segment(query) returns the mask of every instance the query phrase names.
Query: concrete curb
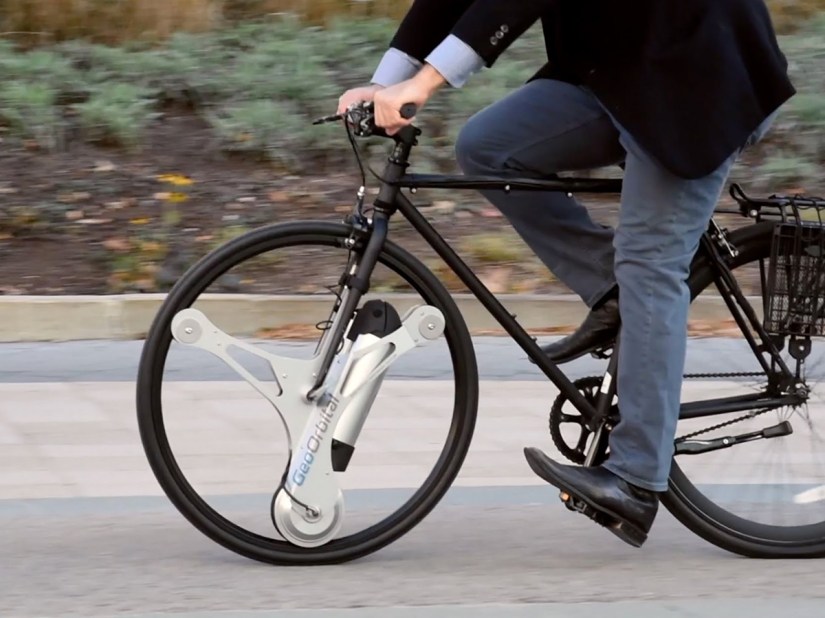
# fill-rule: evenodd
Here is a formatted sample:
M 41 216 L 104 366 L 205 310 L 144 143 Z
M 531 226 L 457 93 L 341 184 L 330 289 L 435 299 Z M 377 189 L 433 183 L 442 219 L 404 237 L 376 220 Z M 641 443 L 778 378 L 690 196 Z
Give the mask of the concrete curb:
M 131 340 L 144 338 L 166 294 L 126 294 L 101 296 L 0 296 L 0 342 L 95 340 Z M 330 295 L 297 295 L 283 296 L 228 294 L 205 294 L 196 305 L 219 327 L 236 336 L 253 336 L 264 330 L 313 324 L 327 319 L 332 299 Z M 569 329 L 579 325 L 586 313 L 586 307 L 577 297 L 570 295 L 503 295 L 498 298 L 526 329 Z M 500 327 L 474 297 L 468 294 L 455 294 L 455 299 L 472 332 L 502 331 Z M 723 320 L 730 317 L 722 300 L 710 298 L 693 303 L 690 319 Z M 392 303 L 401 314 L 419 300 L 415 296 L 395 294 L 380 294 L 381 298 Z

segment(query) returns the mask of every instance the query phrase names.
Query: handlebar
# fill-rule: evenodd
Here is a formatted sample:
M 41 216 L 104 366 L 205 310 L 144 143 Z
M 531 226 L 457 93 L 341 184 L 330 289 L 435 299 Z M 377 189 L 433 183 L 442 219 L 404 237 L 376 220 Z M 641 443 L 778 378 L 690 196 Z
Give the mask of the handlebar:
M 347 111 L 343 113 L 317 119 L 311 124 L 316 125 L 344 120 L 354 128 L 355 135 L 362 137 L 367 137 L 373 135 L 382 135 L 386 136 L 383 129 L 375 126 L 374 107 L 373 102 L 363 102 L 354 104 L 349 107 Z M 417 105 L 413 103 L 407 103 L 402 106 L 400 110 L 401 117 L 405 119 L 411 119 L 417 114 Z

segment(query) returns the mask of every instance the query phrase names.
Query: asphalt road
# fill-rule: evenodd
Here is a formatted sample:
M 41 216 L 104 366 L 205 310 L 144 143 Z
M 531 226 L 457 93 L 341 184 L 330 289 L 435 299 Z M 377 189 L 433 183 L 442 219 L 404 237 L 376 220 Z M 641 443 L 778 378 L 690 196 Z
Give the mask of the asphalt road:
M 7 508 L 0 513 L 2 548 L 0 616 L 264 616 L 387 616 L 391 617 L 530 616 L 706 617 L 737 613 L 754 618 L 782 615 L 798 618 L 821 617 L 825 599 L 818 562 L 768 562 L 737 558 L 703 542 L 679 526 L 666 512 L 661 515 L 646 547 L 636 551 L 582 517 L 565 511 L 549 488 L 537 487 L 524 490 L 486 490 L 473 498 L 473 488 L 458 488 L 420 525 L 396 543 L 362 560 L 337 566 L 309 568 L 273 567 L 236 556 L 202 536 L 160 500 L 121 501 L 118 508 L 69 500 L 30 509 L 26 516 Z
M 640 551 L 625 545 L 589 520 L 569 512 L 559 503 L 556 491 L 540 484 L 517 486 L 477 477 L 477 486 L 454 486 L 437 509 L 400 541 L 356 562 L 331 567 L 289 568 L 263 565 L 234 554 L 210 541 L 185 521 L 161 494 L 100 497 L 55 493 L 52 498 L 24 499 L 9 492 L 10 498 L 0 499 L 0 617 L 99 617 L 99 616 L 248 618 L 707 617 L 736 613 L 756 618 L 782 615 L 795 618 L 821 617 L 825 611 L 820 561 L 760 561 L 740 558 L 712 546 L 685 529 L 666 512 L 661 512 L 648 543 Z M 40 383 L 130 382 L 134 378 L 141 342 L 75 342 L 66 344 L 8 344 L 0 346 L 0 380 L 14 394 L 15 384 L 28 383 L 27 397 L 36 397 Z M 35 440 L 50 440 L 52 451 L 71 453 L 73 466 L 89 466 L 88 478 L 105 485 L 110 471 L 104 467 L 117 461 L 113 448 L 131 449 L 128 454 L 139 461 L 139 473 L 149 475 L 132 428 L 131 390 L 121 400 L 113 398 L 113 426 L 123 414 L 130 427 L 125 448 L 105 442 L 118 436 L 101 424 L 99 444 L 79 442 L 60 447 L 60 435 L 34 426 L 49 422 L 60 410 L 50 403 L 31 420 L 33 442 L 15 442 L 14 426 L 0 437 L 0 490 L 27 477 L 18 474 L 15 481 L 14 461 L 36 480 L 44 450 Z M 481 375 L 489 390 L 499 381 L 544 379 L 511 341 L 479 338 L 476 349 Z M 178 357 L 170 373 L 175 380 L 233 379 L 212 362 L 202 362 L 197 355 Z M 352 519 L 372 518 L 386 506 L 393 489 L 362 489 L 348 502 Z M 482 471 L 487 457 L 511 458 L 515 473 L 530 481 L 514 446 L 477 448 L 471 464 Z M 694 369 L 701 370 L 705 361 L 725 354 L 725 340 L 691 341 Z M 435 349 L 431 365 L 420 361 L 397 367 L 396 378 L 419 378 L 444 372 Z M 100 422 L 81 402 L 68 402 L 65 414 L 77 415 L 72 431 L 83 433 L 83 422 Z M 585 358 L 567 367 L 572 376 L 591 374 L 605 363 Z M 20 408 L 29 399 L 8 400 L 8 418 L 22 423 Z M 489 444 L 495 444 L 500 426 L 487 410 Z M 83 454 L 79 445 L 88 443 L 102 452 Z M 241 513 L 250 506 L 239 498 L 233 506 Z M 129 478 L 112 467 L 113 478 Z M 525 432 L 513 444 L 521 445 Z

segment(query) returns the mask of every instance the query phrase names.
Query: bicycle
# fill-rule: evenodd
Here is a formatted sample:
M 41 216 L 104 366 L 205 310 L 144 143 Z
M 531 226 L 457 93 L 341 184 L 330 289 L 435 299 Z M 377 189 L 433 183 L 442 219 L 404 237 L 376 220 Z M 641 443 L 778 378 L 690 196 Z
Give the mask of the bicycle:
M 451 294 L 427 266 L 388 238 L 390 218 L 400 213 L 560 392 L 551 409 L 549 427 L 554 444 L 565 457 L 581 465 L 595 465 L 608 456 L 607 437 L 620 418 L 615 379 L 618 343 L 592 354 L 608 362 L 603 374 L 573 381 L 542 353 L 536 341 L 473 272 L 401 190 L 426 189 L 528 191 L 562 191 L 567 193 L 619 194 L 622 179 L 474 177 L 407 173 L 410 155 L 421 131 L 412 124 L 390 138 L 376 126 L 368 103 L 315 123 L 342 122 L 359 164 L 362 182 L 352 209 L 342 222 L 306 221 L 272 224 L 243 234 L 205 255 L 176 282 L 152 322 L 140 359 L 136 399 L 141 440 L 152 469 L 165 494 L 187 520 L 209 538 L 232 551 L 255 560 L 282 565 L 316 565 L 350 561 L 379 550 L 412 530 L 441 500 L 459 473 L 473 437 L 479 397 L 478 369 L 469 330 Z M 762 451 L 748 450 L 742 444 L 787 444 L 801 457 L 806 448 L 792 437 L 813 424 L 807 405 L 813 393 L 805 374 L 814 343 L 825 331 L 822 212 L 825 200 L 806 196 L 750 198 L 734 183 L 730 191 L 740 208 L 716 212 L 740 215 L 753 222 L 733 232 L 711 220 L 692 265 L 689 282 L 692 304 L 701 292 L 717 290 L 757 366 L 751 371 L 726 371 L 685 375 L 747 393 L 683 402 L 679 420 L 690 429 L 675 439 L 673 464 L 663 505 L 693 533 L 724 550 L 751 557 L 825 557 L 825 517 L 806 524 L 764 523 L 765 507 L 789 500 L 777 514 L 816 517 L 812 510 L 825 499 L 822 481 L 806 472 L 789 483 L 720 483 L 704 474 L 711 454 L 729 453 L 738 458 L 721 467 L 740 475 L 767 462 Z M 170 448 L 161 397 L 164 368 L 172 341 L 212 353 L 250 384 L 279 414 L 289 441 L 289 457 L 271 498 L 269 516 L 281 539 L 254 533 L 223 516 L 193 489 Z M 344 521 L 344 497 L 337 479 L 348 469 L 356 443 L 388 368 L 406 352 L 444 338 L 454 370 L 454 396 L 449 432 L 435 465 L 421 486 L 397 511 L 363 531 L 335 539 Z M 193 305 L 207 287 L 230 269 L 270 250 L 306 246 L 343 250 L 347 265 L 338 277 L 328 321 L 323 322 L 317 348 L 309 360 L 273 354 L 224 333 Z M 378 264 L 396 273 L 425 300 L 402 317 L 390 303 L 375 298 L 362 304 Z M 371 211 L 365 207 L 366 174 L 355 138 L 388 137 L 394 144 L 385 166 Z M 260 379 L 227 351 L 234 346 L 265 362 L 273 381 Z M 752 277 L 757 266 L 760 294 L 747 296 L 734 273 Z M 758 487 L 769 492 L 768 499 L 744 500 L 744 491 Z M 737 417 L 706 426 L 707 419 L 730 414 Z M 569 508 L 594 516 L 581 505 L 566 503 Z M 735 507 L 752 509 L 743 515 L 730 511 Z M 816 458 L 818 444 L 812 444 L 808 454 Z M 406 108 L 404 117 L 413 118 L 415 108 Z M 730 433 L 735 425 L 751 430 Z M 741 358 L 741 350 L 724 362 Z

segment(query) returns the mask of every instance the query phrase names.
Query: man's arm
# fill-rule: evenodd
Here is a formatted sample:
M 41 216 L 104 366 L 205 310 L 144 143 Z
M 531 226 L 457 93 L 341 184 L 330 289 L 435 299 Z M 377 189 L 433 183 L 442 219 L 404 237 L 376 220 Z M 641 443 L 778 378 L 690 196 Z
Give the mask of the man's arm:
M 482 58 L 485 66 L 491 67 L 502 53 L 530 28 L 535 22 L 548 13 L 558 4 L 559 0 L 475 0 L 462 15 L 452 28 L 450 34 L 462 40 Z
M 418 70 L 413 76 L 399 79 L 394 84 L 374 92 L 376 125 L 393 134 L 412 121 L 400 118 L 399 111 L 404 104 L 411 103 L 421 107 L 447 82 L 455 86 L 462 85 L 471 74 L 483 66 L 492 66 L 500 55 L 534 23 L 558 4 L 558 0 L 513 1 L 509 0 L 476 0 L 472 2 L 440 0 L 416 0 L 392 41 L 392 49 L 403 52 L 409 62 L 407 71 Z M 431 45 L 441 37 L 445 37 L 431 49 Z M 449 22 L 462 10 L 454 24 Z M 437 7 L 438 2 L 445 2 L 445 7 Z M 423 65 L 417 70 L 419 61 Z
M 391 48 L 386 52 L 373 75 L 370 83 L 385 87 L 391 86 L 411 78 L 417 74 L 426 63 L 435 68 L 451 86 L 458 88 L 464 85 L 469 77 L 484 66 L 484 60 L 470 47 L 460 39 L 450 34 L 446 39 L 421 62 L 396 48 Z
M 387 51 L 372 78 L 372 83 L 384 86 L 389 86 L 411 78 L 426 64 L 430 64 L 454 87 L 462 87 L 470 76 L 485 66 L 491 67 L 501 54 L 555 4 L 558 0 L 534 0 L 527 2 L 515 2 L 508 0 L 416 0 L 399 27 Z
M 457 87 L 471 74 L 483 66 L 483 61 L 467 45 L 453 37 L 448 37 L 450 31 L 474 0 L 416 0 L 403 19 L 390 43 L 390 49 L 386 52 L 373 75 L 371 83 L 386 87 L 398 83 L 415 76 L 425 63 L 435 60 L 451 84 Z M 431 56 L 438 46 L 437 55 Z
M 390 47 L 397 49 L 419 62 L 423 63 L 428 55 L 446 38 L 468 9 L 474 4 L 474 0 L 415 0 L 412 6 L 403 19 L 390 43 Z M 511 4 L 514 0 L 504 0 L 502 4 Z

